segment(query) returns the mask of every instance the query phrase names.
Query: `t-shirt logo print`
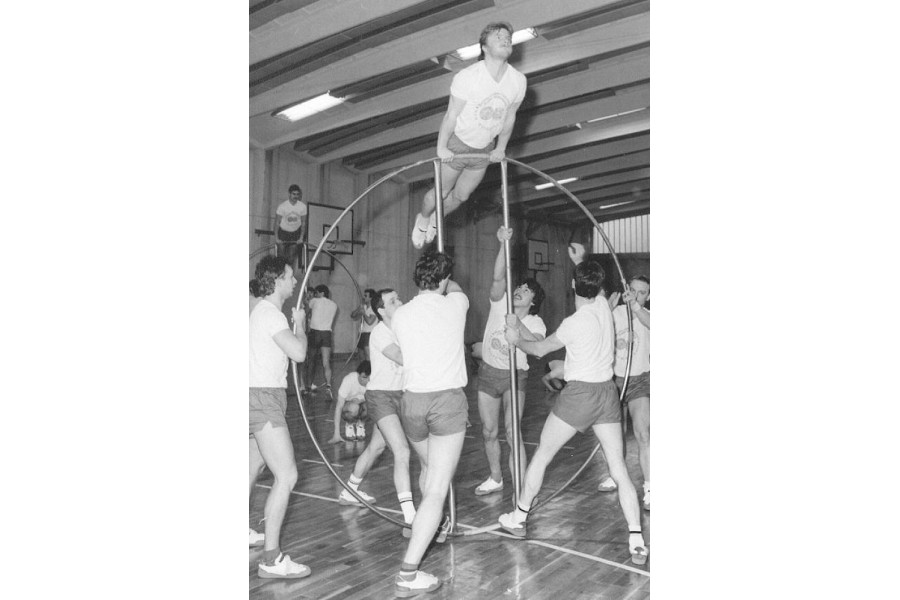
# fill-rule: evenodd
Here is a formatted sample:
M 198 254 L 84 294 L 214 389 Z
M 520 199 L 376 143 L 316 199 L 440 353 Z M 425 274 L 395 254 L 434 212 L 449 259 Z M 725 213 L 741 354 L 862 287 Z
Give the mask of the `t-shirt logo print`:
M 502 94 L 494 93 L 486 98 L 476 106 L 475 112 L 479 126 L 485 129 L 492 130 L 501 128 L 503 120 L 509 106 L 509 102 Z

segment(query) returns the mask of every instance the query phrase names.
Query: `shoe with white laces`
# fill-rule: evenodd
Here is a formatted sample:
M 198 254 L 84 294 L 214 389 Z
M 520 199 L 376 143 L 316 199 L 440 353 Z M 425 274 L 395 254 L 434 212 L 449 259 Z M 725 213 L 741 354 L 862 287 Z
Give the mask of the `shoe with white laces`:
M 273 565 L 266 565 L 260 561 L 258 568 L 258 577 L 263 578 L 285 578 L 289 579 L 306 577 L 310 575 L 311 571 L 309 567 L 305 565 L 293 562 L 289 555 L 280 554 Z
M 355 426 L 351 423 L 346 423 L 344 430 L 344 438 L 348 441 L 355 441 L 356 439 Z
M 366 439 L 366 430 L 365 425 L 362 421 L 358 421 L 355 426 L 355 435 L 357 441 L 361 441 Z
M 502 479 L 499 482 L 495 481 L 490 477 L 475 488 L 474 493 L 479 496 L 490 494 L 495 492 L 502 491 L 503 487 L 504 487 Z
M 364 507 L 364 505 L 345 489 L 341 493 L 338 498 L 339 504 L 346 506 L 353 506 Z M 361 490 L 357 490 L 357 492 L 364 500 L 370 504 L 376 504 L 376 499 Z
M 424 240 L 426 244 L 431 243 L 435 238 L 437 233 L 436 220 L 436 211 L 431 214 L 425 234 Z
M 416 221 L 413 228 L 411 237 L 413 246 L 417 249 L 421 249 L 425 245 L 427 232 L 429 225 L 429 220 L 420 213 L 416 216 Z
M 405 598 L 414 596 L 423 593 L 430 593 L 441 587 L 442 583 L 437 577 L 422 571 L 417 571 L 414 579 L 410 581 L 403 580 L 398 573 L 395 577 L 395 597 Z
M 598 486 L 598 491 L 603 492 L 613 492 L 617 490 L 617 485 L 613 479 L 609 476 L 601 481 Z
M 249 531 L 249 547 L 256 547 L 264 545 L 265 537 L 264 533 L 259 533 L 251 528 Z
M 642 503 L 644 510 L 650 511 L 650 490 L 649 486 L 646 482 L 643 487 L 644 494 Z
M 516 537 L 524 538 L 526 534 L 526 524 L 524 521 L 520 523 L 514 519 L 515 511 L 503 514 L 499 517 L 499 522 L 502 528 L 507 532 Z

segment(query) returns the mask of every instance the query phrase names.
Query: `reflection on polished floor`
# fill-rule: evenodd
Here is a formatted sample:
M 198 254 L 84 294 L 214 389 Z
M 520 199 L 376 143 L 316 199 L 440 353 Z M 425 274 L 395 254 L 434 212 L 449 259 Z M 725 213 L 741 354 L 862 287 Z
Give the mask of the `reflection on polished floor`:
M 649 597 L 652 556 L 643 567 L 631 563 L 627 545 L 628 530 L 615 493 L 597 493 L 597 483 L 606 472 L 601 452 L 569 488 L 529 518 L 527 539 L 521 541 L 498 531 L 469 536 L 451 537 L 446 544 L 432 544 L 420 567 L 445 582 L 439 590 L 416 598 L 469 600 L 505 598 L 526 600 L 615 599 L 641 600 Z M 312 576 L 298 580 L 258 579 L 255 569 L 260 550 L 249 551 L 249 590 L 251 600 L 310 599 L 380 600 L 393 597 L 393 578 L 398 569 L 407 543 L 399 528 L 363 508 L 339 506 L 336 499 L 342 489 L 323 465 L 303 424 L 291 381 L 289 390 L 288 421 L 295 447 L 299 478 L 288 508 L 281 540 L 283 552 L 312 569 Z M 512 484 L 506 479 L 503 492 L 477 497 L 472 490 L 488 476 L 481 438 L 474 374 L 470 374 L 468 392 L 470 425 L 454 481 L 456 495 L 458 532 L 490 525 L 511 508 Z M 331 435 L 333 409 L 328 396 L 318 393 L 304 399 L 307 414 L 330 463 L 344 479 L 348 478 L 365 442 L 346 442 L 336 445 L 323 444 Z M 543 361 L 534 361 L 529 375 L 522 433 L 529 456 L 535 449 L 544 420 L 555 398 L 539 381 L 544 371 Z M 597 443 L 594 434 L 576 435 L 550 464 L 538 502 L 564 483 L 581 465 Z M 380 507 L 402 521 L 392 479 L 392 455 L 387 450 L 360 486 L 362 490 L 376 497 Z M 272 476 L 266 469 L 250 501 L 250 524 L 257 529 Z M 634 437 L 629 428 L 626 440 L 626 462 L 636 488 L 640 491 L 642 480 Z M 649 511 L 641 511 L 645 542 L 652 547 Z M 412 457 L 411 471 L 415 501 L 418 505 L 418 461 Z M 335 382 L 356 365 L 334 362 Z M 507 478 L 507 448 L 504 443 L 501 461 Z

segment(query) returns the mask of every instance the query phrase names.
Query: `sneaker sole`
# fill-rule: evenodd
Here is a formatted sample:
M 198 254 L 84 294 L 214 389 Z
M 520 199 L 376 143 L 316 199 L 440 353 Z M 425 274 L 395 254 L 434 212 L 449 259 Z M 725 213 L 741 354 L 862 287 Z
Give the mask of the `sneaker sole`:
M 339 497 L 338 501 L 340 505 L 347 506 L 354 506 L 358 507 L 365 508 L 365 505 L 360 502 L 356 500 L 348 500 L 340 498 Z M 371 504 L 376 504 L 374 499 L 368 502 Z
M 485 491 L 484 490 L 480 490 L 476 488 L 474 492 L 476 496 L 481 496 L 488 495 L 493 493 L 500 492 L 503 490 L 503 486 L 497 488 Z
M 631 557 L 632 562 L 636 565 L 642 565 L 646 564 L 647 560 L 647 554 L 645 549 L 641 547 L 641 548 L 635 550 L 642 550 L 639 552 L 632 552 Z
M 413 589 L 405 588 L 395 584 L 395 597 L 406 598 L 415 596 L 420 594 L 433 592 L 440 588 L 442 584 L 440 580 L 437 583 L 426 588 L 418 589 Z
M 601 487 L 597 486 L 599 487 L 597 488 L 599 492 L 608 493 L 615 492 L 617 491 L 617 487 L 610 487 L 612 488 L 606 487 Z
M 307 566 L 305 570 L 295 574 L 282 575 L 280 574 L 270 573 L 261 569 L 258 569 L 258 578 L 275 579 L 297 579 L 306 577 L 311 574 L 311 570 Z
M 506 532 L 518 538 L 526 538 L 526 530 L 524 527 L 515 529 L 511 528 L 501 525 L 500 527 Z
M 264 546 L 265 540 L 263 539 L 258 542 L 254 543 L 250 543 L 249 546 L 251 548 L 255 548 L 259 547 Z

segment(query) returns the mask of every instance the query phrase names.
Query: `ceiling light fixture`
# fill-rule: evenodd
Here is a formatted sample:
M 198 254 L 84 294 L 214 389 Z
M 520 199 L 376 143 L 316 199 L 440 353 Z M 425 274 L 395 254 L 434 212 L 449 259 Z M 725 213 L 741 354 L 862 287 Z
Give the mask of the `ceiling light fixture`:
M 513 45 L 528 41 L 537 37 L 537 32 L 532 26 L 521 30 L 515 31 L 512 36 L 511 40 Z M 481 45 L 477 43 L 456 50 L 455 53 L 461 60 L 468 60 L 479 57 L 481 51 Z
M 550 182 L 545 183 L 534 186 L 536 190 L 541 190 L 549 188 L 554 187 L 554 183 Z M 578 180 L 578 177 L 565 178 L 567 179 L 558 180 L 557 183 L 562 184 L 570 183 Z
M 343 103 L 345 99 L 331 96 L 329 92 L 308 100 L 294 105 L 275 114 L 275 116 L 289 121 L 294 122 L 326 110 Z
M 598 207 L 598 210 L 603 210 L 608 209 L 610 208 L 632 203 L 634 201 L 625 201 L 627 202 L 622 202 L 608 205 L 604 206 Z

